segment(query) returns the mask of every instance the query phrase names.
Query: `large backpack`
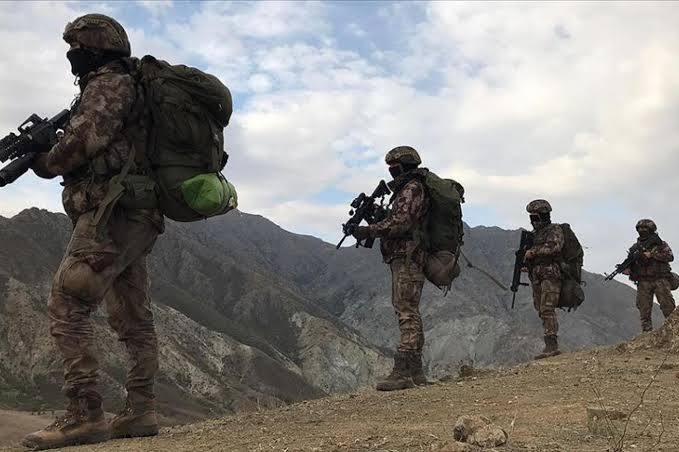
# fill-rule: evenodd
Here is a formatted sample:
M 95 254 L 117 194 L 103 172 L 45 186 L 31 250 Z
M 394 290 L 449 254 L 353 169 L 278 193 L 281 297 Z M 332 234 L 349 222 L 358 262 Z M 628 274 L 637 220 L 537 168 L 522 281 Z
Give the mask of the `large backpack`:
M 584 251 L 578 239 L 569 224 L 565 223 L 560 225 L 564 236 L 564 242 L 562 250 L 562 257 L 561 270 L 563 275 L 561 292 L 558 307 L 570 310 L 575 309 L 583 302 L 585 298 L 582 286 L 582 270 L 584 258 Z
M 429 199 L 429 208 L 427 217 L 423 230 L 423 238 L 427 256 L 424 272 L 427 279 L 439 288 L 450 288 L 452 281 L 461 273 L 458 261 L 464 233 L 463 229 L 461 205 L 464 201 L 464 189 L 462 185 L 452 179 L 444 179 L 429 171 L 423 180 Z
M 122 184 L 127 188 L 122 200 L 123 204 L 145 204 L 134 197 L 144 198 L 144 192 L 155 193 L 158 207 L 165 216 L 177 221 L 194 221 L 225 213 L 237 207 L 237 197 L 234 186 L 226 181 L 221 172 L 228 158 L 224 148 L 223 130 L 229 122 L 232 111 L 232 99 L 229 90 L 218 79 L 195 68 L 182 65 L 173 65 L 150 56 L 145 56 L 141 60 L 129 59 L 127 64 L 143 95 L 142 112 L 137 114 L 147 134 L 144 152 L 152 182 L 147 178 L 131 175 L 127 176 Z

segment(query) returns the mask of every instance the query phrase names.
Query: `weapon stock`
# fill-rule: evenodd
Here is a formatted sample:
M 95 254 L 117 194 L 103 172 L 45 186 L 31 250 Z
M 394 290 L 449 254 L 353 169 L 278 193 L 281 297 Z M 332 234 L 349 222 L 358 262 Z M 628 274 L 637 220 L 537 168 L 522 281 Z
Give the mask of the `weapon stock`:
M 515 253 L 515 260 L 511 285 L 509 289 L 513 292 L 512 303 L 511 307 L 514 308 L 516 295 L 520 286 L 529 286 L 529 284 L 521 281 L 521 270 L 525 265 L 525 257 L 526 251 L 532 247 L 534 236 L 531 232 L 522 229 L 519 248 Z
M 351 202 L 350 219 L 342 225 L 344 235 L 336 246 L 336 250 L 340 248 L 346 238 L 348 238 L 364 219 L 368 225 L 376 223 L 380 221 L 386 217 L 386 209 L 384 205 L 384 197 L 391 193 L 384 180 L 381 180 L 376 188 L 370 196 L 365 195 L 365 193 L 361 193 Z M 357 241 L 356 247 L 363 246 L 367 248 L 372 248 L 375 238 L 368 238 L 362 243 Z M 378 198 L 381 200 L 379 205 L 375 202 Z
M 42 119 L 36 114 L 32 114 L 18 127 L 19 135 L 11 133 L 0 139 L 0 162 L 12 161 L 0 170 L 0 187 L 10 184 L 27 172 L 38 153 L 49 151 L 57 141 L 57 132 L 65 127 L 69 119 L 70 111 L 66 109 L 49 119 Z

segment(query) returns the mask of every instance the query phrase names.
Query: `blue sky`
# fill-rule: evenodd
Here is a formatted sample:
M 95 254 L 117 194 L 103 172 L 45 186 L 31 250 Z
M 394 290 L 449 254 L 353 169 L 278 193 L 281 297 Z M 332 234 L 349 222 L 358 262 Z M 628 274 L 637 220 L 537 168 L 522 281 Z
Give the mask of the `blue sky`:
M 149 53 L 174 63 L 190 64 L 217 75 L 234 93 L 235 112 L 225 136 L 231 158 L 225 174 L 238 188 L 243 211 L 265 215 L 286 229 L 336 241 L 350 201 L 359 191 L 370 191 L 380 178 L 389 177 L 382 157 L 392 147 L 406 143 L 419 149 L 427 166 L 441 175 L 459 180 L 466 188 L 465 220 L 472 225 L 527 226 L 526 203 L 541 196 L 553 202 L 555 219 L 570 222 L 585 244 L 598 251 L 586 257 L 586 267 L 598 271 L 608 270 L 634 238 L 634 223 L 643 216 L 656 219 L 665 238 L 679 246 L 679 217 L 672 208 L 679 185 L 675 170 L 679 164 L 679 26 L 679 8 L 676 3 L 541 2 L 333 2 L 317 3 L 257 2 L 23 2 L 0 2 L 0 38 L 4 42 L 0 72 L 0 132 L 7 133 L 33 111 L 48 115 L 68 105 L 75 92 L 60 35 L 66 22 L 85 12 L 103 12 L 118 18 L 128 31 L 135 56 Z M 0 215 L 12 215 L 29 205 L 60 210 L 60 185 L 28 176 L 1 192 Z

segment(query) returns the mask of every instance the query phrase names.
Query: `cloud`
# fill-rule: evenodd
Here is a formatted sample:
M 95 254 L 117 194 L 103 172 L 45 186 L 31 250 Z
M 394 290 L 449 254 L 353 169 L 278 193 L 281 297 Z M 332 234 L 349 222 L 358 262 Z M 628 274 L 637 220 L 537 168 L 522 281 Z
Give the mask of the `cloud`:
M 151 31 L 136 23 L 128 27 L 135 52 L 156 54 L 171 61 L 196 65 L 217 75 L 233 90 L 237 108 L 225 135 L 231 159 L 225 175 L 236 183 L 244 211 L 266 214 L 283 226 L 334 240 L 347 211 L 334 200 L 323 202 L 319 194 L 334 190 L 343 194 L 369 190 L 387 174 L 382 155 L 395 145 L 410 144 L 420 150 L 427 166 L 466 185 L 468 204 L 503 227 L 528 226 L 524 207 L 531 198 L 546 197 L 554 204 L 556 220 L 569 221 L 591 251 L 587 266 L 600 272 L 611 266 L 634 237 L 633 224 L 641 217 L 655 217 L 665 238 L 679 245 L 679 217 L 672 209 L 679 184 L 675 171 L 679 164 L 679 61 L 679 10 L 662 3 L 516 3 L 444 2 L 372 5 L 359 16 L 346 4 L 267 2 L 239 3 L 205 2 L 179 14 L 174 7 L 155 5 L 159 22 Z M 76 15 L 78 4 L 0 4 L 1 38 L 13 44 L 0 51 L 7 64 L 0 68 L 0 92 L 6 100 L 18 92 L 27 93 L 22 101 L 2 105 L 0 124 L 7 130 L 32 110 L 53 111 L 68 101 L 74 92 L 59 38 L 64 23 Z M 33 15 L 39 19 L 29 27 L 20 25 Z

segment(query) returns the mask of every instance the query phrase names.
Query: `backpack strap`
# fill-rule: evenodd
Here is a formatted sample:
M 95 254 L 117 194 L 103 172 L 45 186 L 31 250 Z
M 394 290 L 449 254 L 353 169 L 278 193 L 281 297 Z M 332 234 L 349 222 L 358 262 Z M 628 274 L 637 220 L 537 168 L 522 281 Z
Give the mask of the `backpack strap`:
M 114 208 L 119 200 L 123 195 L 125 191 L 125 181 L 130 169 L 136 153 L 136 147 L 132 145 L 129 157 L 119 174 L 112 177 L 109 182 L 108 190 L 104 198 L 98 207 L 94 217 L 94 224 L 96 231 L 97 240 L 101 240 L 104 235 L 104 229 L 107 225 Z

